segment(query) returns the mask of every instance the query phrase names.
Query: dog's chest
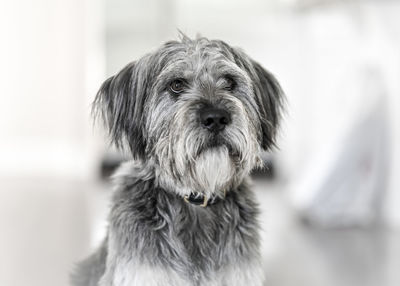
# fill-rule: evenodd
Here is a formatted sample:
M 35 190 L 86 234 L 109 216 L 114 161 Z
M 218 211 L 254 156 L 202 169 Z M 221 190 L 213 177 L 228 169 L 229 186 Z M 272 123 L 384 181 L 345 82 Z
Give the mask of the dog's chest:
M 174 223 L 174 231 L 177 235 L 177 238 L 180 242 L 192 265 L 198 271 L 206 271 L 212 269 L 216 270 L 228 264 L 232 261 L 245 260 L 253 256 L 256 249 L 258 249 L 258 236 L 256 220 L 254 210 L 242 203 L 238 203 L 231 198 L 229 201 L 225 201 L 211 207 L 203 208 L 196 206 L 189 206 L 184 216 L 178 216 L 173 219 Z
M 114 198 L 116 203 L 113 209 L 110 231 L 115 235 L 113 249 L 118 249 L 116 253 L 118 260 L 115 278 L 122 279 L 118 285 L 132 285 L 125 281 L 139 281 L 174 275 L 176 275 L 176 280 L 193 281 L 197 283 L 208 280 L 217 275 L 221 275 L 224 269 L 235 267 L 237 262 L 252 261 L 257 256 L 259 245 L 256 219 L 258 212 L 256 207 L 248 190 L 240 190 L 231 194 L 222 202 L 205 208 L 188 204 L 179 197 L 169 193 L 153 189 L 147 189 L 146 192 L 122 192 Z M 176 282 L 164 285 L 182 285 Z M 143 274 L 154 272 L 147 277 Z M 152 283 L 157 286 L 163 284 Z M 154 275 L 161 272 L 165 274 Z
M 235 204 L 228 206 L 221 205 L 216 208 L 203 208 L 195 206 L 182 205 L 182 209 L 176 206 L 169 211 L 163 211 L 157 216 L 164 216 L 164 227 L 156 231 L 157 235 L 152 238 L 154 242 L 153 246 L 159 249 L 156 254 L 149 249 L 143 248 L 139 250 L 146 256 L 147 263 L 139 263 L 134 257 L 126 263 L 119 265 L 116 278 L 119 285 L 162 285 L 186 286 L 209 285 L 213 286 L 228 285 L 243 285 L 252 274 L 251 273 L 257 268 L 248 266 L 254 262 L 255 254 L 258 250 L 258 245 L 255 218 L 249 219 L 248 214 L 242 213 L 246 207 Z M 233 280 L 228 284 L 221 284 L 233 277 L 239 277 L 241 282 Z M 247 262 L 242 265 L 237 265 L 238 261 Z

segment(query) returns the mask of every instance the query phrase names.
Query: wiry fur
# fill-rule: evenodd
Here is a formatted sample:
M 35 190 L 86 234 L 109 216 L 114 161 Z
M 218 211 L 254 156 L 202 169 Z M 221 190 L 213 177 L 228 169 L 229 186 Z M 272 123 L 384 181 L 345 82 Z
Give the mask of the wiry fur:
M 95 110 L 99 111 L 107 126 L 112 140 L 119 146 L 129 146 L 135 160 L 124 165 L 114 177 L 115 192 L 109 219 L 108 236 L 99 251 L 83 263 L 74 276 L 75 285 L 123 286 L 210 285 L 262 285 L 262 271 L 259 261 L 259 243 L 257 218 L 258 210 L 247 182 L 247 176 L 260 161 L 259 157 L 262 150 L 268 150 L 274 143 L 282 106 L 282 94 L 279 85 L 273 76 L 241 51 L 232 47 L 221 41 L 203 38 L 192 40 L 183 35 L 182 40 L 165 43 L 161 48 L 130 64 L 103 84 L 95 100 Z M 214 134 L 202 127 L 199 121 L 199 111 L 208 106 L 224 109 L 231 115 L 231 123 L 219 134 Z M 220 203 L 203 208 L 186 203 L 181 197 L 192 192 L 209 196 L 216 195 L 224 198 Z M 169 84 L 176 78 L 183 78 L 187 84 L 185 91 L 177 96 L 169 91 Z M 230 89 L 224 88 L 228 77 L 236 84 Z

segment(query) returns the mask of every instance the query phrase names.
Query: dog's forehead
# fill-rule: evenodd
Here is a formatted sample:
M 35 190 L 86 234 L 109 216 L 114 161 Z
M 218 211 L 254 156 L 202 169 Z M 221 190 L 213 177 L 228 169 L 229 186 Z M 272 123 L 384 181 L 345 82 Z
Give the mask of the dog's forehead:
M 185 43 L 176 42 L 172 45 L 166 46 L 161 51 L 167 55 L 165 62 L 166 63 L 163 69 L 163 73 L 169 75 L 169 77 L 182 77 L 188 79 L 198 78 L 200 76 L 205 73 L 218 78 L 222 75 L 229 74 L 235 74 L 243 72 L 235 63 L 233 54 L 224 46 L 217 42 L 205 40 L 197 40 Z

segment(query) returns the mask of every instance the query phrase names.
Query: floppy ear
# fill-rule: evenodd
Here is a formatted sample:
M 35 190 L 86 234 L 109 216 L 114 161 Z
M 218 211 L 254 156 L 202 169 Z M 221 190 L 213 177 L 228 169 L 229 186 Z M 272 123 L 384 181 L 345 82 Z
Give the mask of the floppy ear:
M 253 67 L 250 71 L 250 76 L 253 82 L 253 86 L 256 99 L 259 108 L 262 133 L 262 141 L 261 145 L 264 150 L 266 150 L 275 145 L 275 139 L 283 107 L 284 95 L 282 90 L 278 82 L 275 77 L 258 63 L 252 60 L 250 60 Z
M 96 117 L 98 116 L 102 119 L 104 124 L 107 129 L 112 142 L 119 148 L 123 148 L 127 142 L 134 158 L 144 158 L 145 154 L 145 148 L 146 144 L 143 133 L 143 124 L 142 120 L 143 108 L 145 97 L 147 91 L 140 81 L 145 80 L 139 74 L 137 64 L 134 62 L 129 64 L 116 75 L 111 77 L 104 82 L 97 94 L 93 104 L 93 112 Z
M 261 147 L 266 150 L 275 145 L 275 139 L 282 111 L 283 112 L 284 94 L 278 82 L 272 74 L 266 70 L 259 64 L 246 55 L 243 51 L 237 48 L 234 48 L 222 41 L 215 41 L 220 44 L 227 57 L 232 59 L 238 66 L 247 72 L 252 82 L 257 105 L 258 105 L 261 129 L 260 134 Z

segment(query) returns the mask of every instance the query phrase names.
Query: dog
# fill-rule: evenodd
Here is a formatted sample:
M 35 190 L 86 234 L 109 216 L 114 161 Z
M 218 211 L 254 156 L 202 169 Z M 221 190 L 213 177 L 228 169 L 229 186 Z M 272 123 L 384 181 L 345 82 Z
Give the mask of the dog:
M 220 40 L 212 40 L 202 37 L 193 39 L 182 34 L 179 40 L 166 42 L 160 48 L 129 64 L 118 73 L 105 81 L 96 96 L 94 103 L 95 113 L 103 120 L 112 141 L 116 146 L 129 149 L 133 160 L 123 164 L 113 177 L 115 189 L 110 212 L 107 235 L 101 247 L 92 255 L 78 265 L 72 280 L 75 286 L 242 286 L 261 286 L 264 280 L 259 249 L 258 205 L 249 186 L 249 174 L 253 169 L 262 165 L 261 153 L 275 146 L 277 132 L 284 103 L 284 97 L 281 87 L 273 75 L 239 49 L 231 46 Z

